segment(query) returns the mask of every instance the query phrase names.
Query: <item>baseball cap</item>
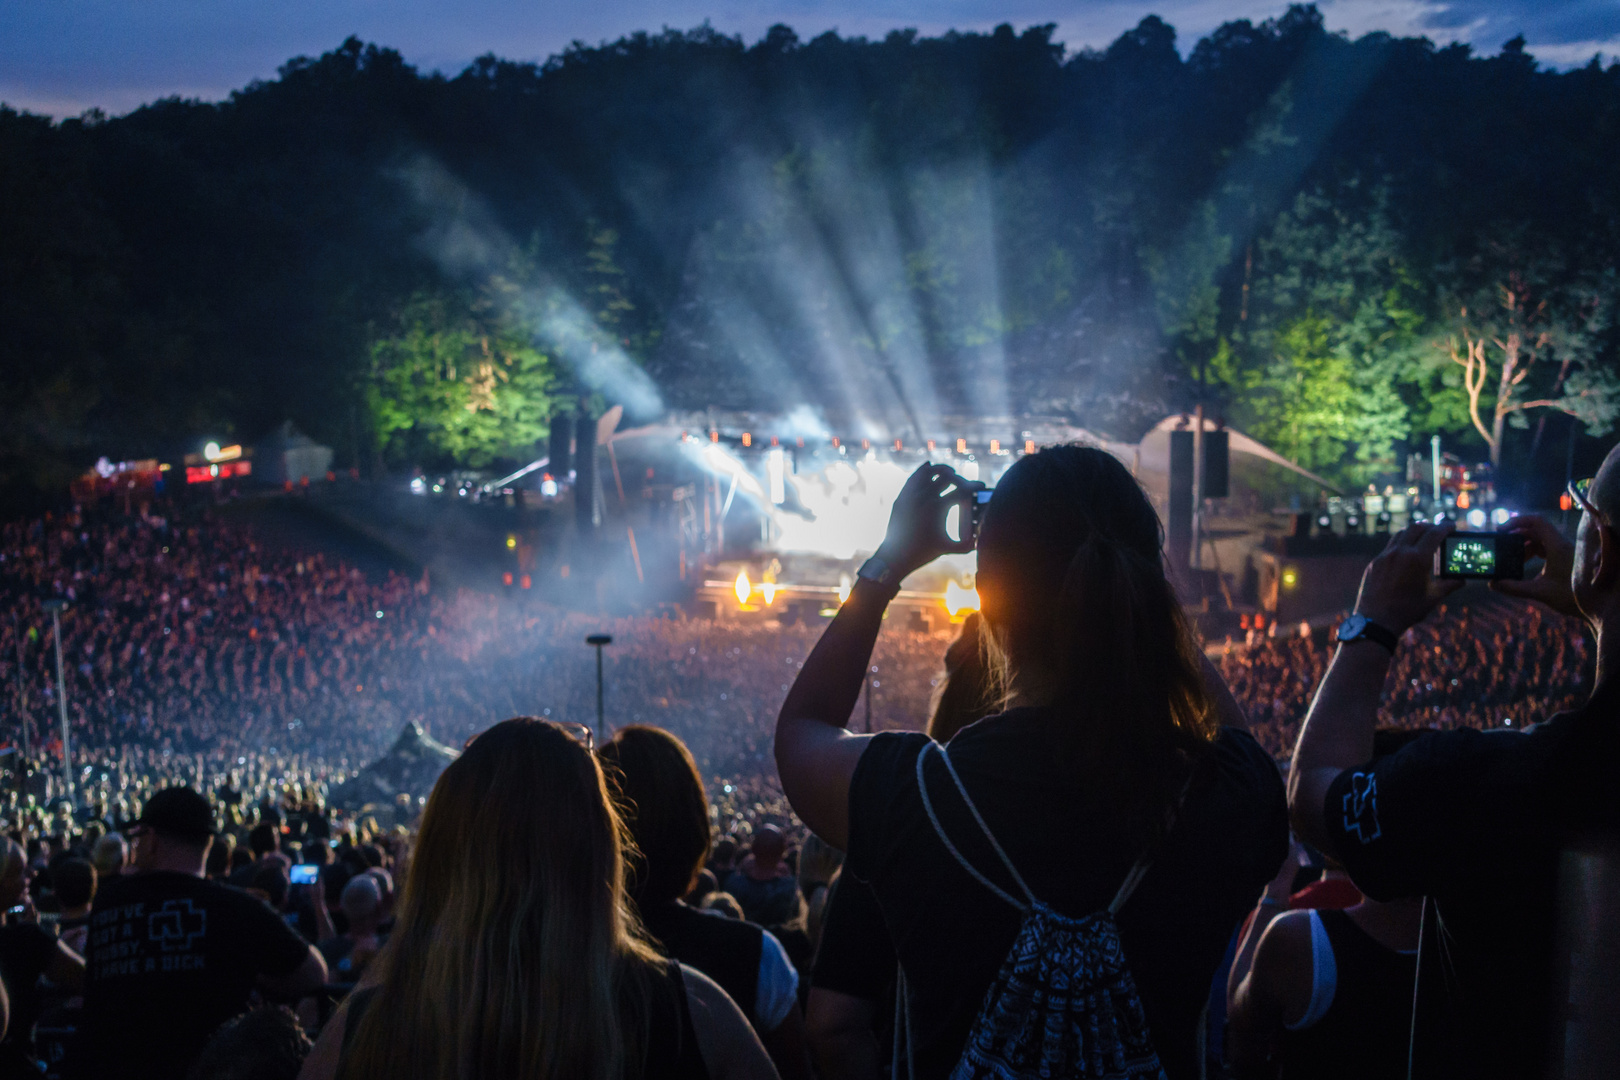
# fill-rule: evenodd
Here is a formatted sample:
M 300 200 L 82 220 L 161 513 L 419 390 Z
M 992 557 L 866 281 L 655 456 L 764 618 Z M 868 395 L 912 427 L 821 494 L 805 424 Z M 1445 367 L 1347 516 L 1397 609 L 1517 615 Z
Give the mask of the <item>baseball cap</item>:
M 201 841 L 214 835 L 214 815 L 208 800 L 189 786 L 175 786 L 161 789 L 147 801 L 136 823 L 150 828 L 157 832 L 180 838 Z

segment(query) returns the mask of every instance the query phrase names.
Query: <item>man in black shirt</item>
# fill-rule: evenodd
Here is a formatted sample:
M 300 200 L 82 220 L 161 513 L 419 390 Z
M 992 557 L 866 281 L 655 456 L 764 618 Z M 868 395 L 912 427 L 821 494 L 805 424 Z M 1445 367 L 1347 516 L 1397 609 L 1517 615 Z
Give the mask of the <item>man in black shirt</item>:
M 242 891 L 205 880 L 204 868 L 213 830 L 213 814 L 205 798 L 186 786 L 155 793 L 134 828 L 136 874 L 109 880 L 97 893 L 90 922 L 84 1023 L 76 1076 L 136 1080 L 181 1077 L 219 1024 L 245 1009 L 252 991 L 291 1000 L 315 990 L 326 980 L 326 967 L 319 954 L 261 901 Z
M 1297 832 L 1336 857 L 1372 899 L 1427 896 L 1412 1043 L 1412 1076 L 1527 1077 L 1546 1075 L 1564 1040 L 1557 1014 L 1567 996 L 1557 979 L 1558 860 L 1594 837 L 1612 836 L 1618 814 L 1609 774 L 1620 750 L 1620 675 L 1620 454 L 1612 451 L 1596 481 L 1575 491 L 1584 511 L 1573 547 L 1548 522 L 1526 514 L 1510 524 L 1547 563 L 1537 579 L 1496 582 L 1497 592 L 1540 601 L 1562 614 L 1583 616 L 1597 634 L 1597 682 L 1586 706 L 1524 730 L 1458 730 L 1428 733 L 1402 750 L 1370 764 L 1378 703 L 1398 638 L 1459 583 L 1432 579 L 1433 558 L 1450 526 L 1415 525 L 1395 538 L 1365 572 L 1355 616 L 1339 631 L 1342 642 L 1300 734 L 1290 779 L 1290 802 Z

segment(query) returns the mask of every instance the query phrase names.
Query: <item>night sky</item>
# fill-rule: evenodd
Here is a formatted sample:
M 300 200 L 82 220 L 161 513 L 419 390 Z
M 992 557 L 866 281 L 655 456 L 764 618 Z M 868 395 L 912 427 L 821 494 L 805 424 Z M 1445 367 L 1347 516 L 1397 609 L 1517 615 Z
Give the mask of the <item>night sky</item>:
M 1072 48 L 1103 47 L 1150 12 L 1175 25 L 1183 53 L 1218 24 L 1235 18 L 1261 19 L 1281 13 L 1288 5 L 1257 0 L 1163 0 L 1151 4 L 1118 0 L 630 0 L 133 0 L 3 0 L 0 4 L 0 100 L 16 108 L 62 117 L 96 106 L 117 114 L 158 98 L 176 95 L 214 100 L 256 78 L 270 78 L 286 58 L 328 51 L 350 35 L 395 48 L 421 68 L 453 72 L 486 51 L 511 59 L 540 61 L 578 39 L 593 44 L 640 29 L 691 28 L 707 20 L 718 30 L 756 41 L 772 23 L 787 23 L 806 39 L 827 30 L 878 38 L 891 29 L 913 26 L 925 34 L 1056 22 L 1059 38 Z M 1611 61 L 1620 51 L 1620 3 L 1611 0 L 1326 0 L 1319 5 L 1330 28 L 1358 35 L 1373 30 L 1470 43 L 1479 53 L 1494 54 L 1503 42 L 1520 33 L 1541 61 L 1558 67 L 1583 64 L 1598 52 Z

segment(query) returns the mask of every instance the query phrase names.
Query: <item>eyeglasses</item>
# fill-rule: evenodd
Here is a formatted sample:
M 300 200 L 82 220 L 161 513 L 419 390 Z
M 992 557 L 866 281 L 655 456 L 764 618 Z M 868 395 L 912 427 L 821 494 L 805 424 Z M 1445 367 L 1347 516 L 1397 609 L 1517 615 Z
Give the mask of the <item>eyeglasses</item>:
M 1605 525 L 1609 525 L 1610 521 L 1605 513 L 1596 506 L 1590 499 L 1590 491 L 1595 481 L 1595 477 L 1572 481 L 1569 483 L 1567 489 L 1571 496 L 1584 510 Z

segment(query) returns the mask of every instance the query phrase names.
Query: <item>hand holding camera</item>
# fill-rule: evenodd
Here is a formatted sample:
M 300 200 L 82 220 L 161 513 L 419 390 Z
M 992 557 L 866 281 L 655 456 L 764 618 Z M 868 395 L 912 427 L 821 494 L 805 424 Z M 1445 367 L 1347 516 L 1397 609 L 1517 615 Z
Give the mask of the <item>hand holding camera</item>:
M 1434 577 L 1435 561 L 1443 543 L 1452 533 L 1451 524 L 1433 525 L 1419 522 L 1395 535 L 1364 572 L 1355 611 L 1398 636 L 1420 621 L 1443 599 L 1464 586 L 1463 579 Z
M 945 554 L 972 552 L 976 543 L 979 512 L 982 508 L 981 497 L 989 494 L 984 484 L 966 480 L 947 465 L 925 463 L 910 476 L 894 502 L 886 537 L 877 554 L 900 578 Z M 953 539 L 947 527 L 952 507 L 957 508 L 957 537 Z
M 1539 602 L 1565 616 L 1580 617 L 1571 584 L 1574 559 L 1574 545 L 1541 515 L 1523 514 L 1509 522 L 1505 531 L 1521 538 L 1528 556 L 1543 558 L 1545 562 L 1539 574 L 1528 580 L 1496 580 L 1489 585 L 1495 591 L 1504 595 Z

